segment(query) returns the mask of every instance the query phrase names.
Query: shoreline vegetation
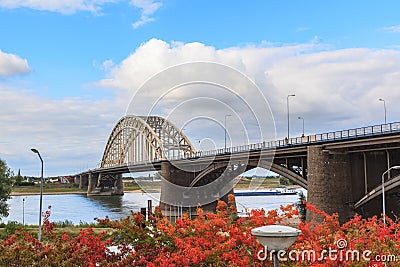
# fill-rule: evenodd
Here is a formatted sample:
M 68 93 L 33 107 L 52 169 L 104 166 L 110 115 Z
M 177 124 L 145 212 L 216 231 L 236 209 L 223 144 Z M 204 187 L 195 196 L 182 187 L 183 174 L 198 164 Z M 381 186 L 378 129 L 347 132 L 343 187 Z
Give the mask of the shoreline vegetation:
M 75 184 L 45 183 L 43 186 L 43 194 L 46 195 L 69 194 L 86 194 L 87 189 L 80 189 L 79 185 Z M 38 184 L 28 186 L 13 186 L 10 196 L 37 195 L 41 194 L 40 193 L 40 185 Z M 293 185 L 282 183 L 282 179 L 279 177 L 268 177 L 265 179 L 258 179 L 259 188 L 268 189 L 272 189 L 278 187 L 284 186 L 297 187 L 296 185 Z M 144 192 L 140 185 L 133 180 L 124 181 L 124 192 Z M 248 188 L 252 180 L 242 176 L 235 186 L 235 189 L 244 189 Z M 146 181 L 145 184 L 146 184 L 145 188 L 152 190 L 160 190 L 160 181 Z
M 38 232 L 37 226 L 29 227 L 18 224 L 7 224 L 4 229 L 0 229 L 1 261 L 3 266 L 43 266 L 216 266 L 270 266 L 272 254 L 265 249 L 250 232 L 255 228 L 278 224 L 293 227 L 301 231 L 295 242 L 281 254 L 285 266 L 370 266 L 384 263 L 388 266 L 397 266 L 400 238 L 399 233 L 400 223 L 389 218 L 385 220 L 375 217 L 366 219 L 356 215 L 344 224 L 339 223 L 339 218 L 337 214 L 330 215 L 306 203 L 304 207 L 315 215 L 308 221 L 294 226 L 290 224 L 290 220 L 299 216 L 299 210 L 292 204 L 271 211 L 257 210 L 250 211 L 247 217 L 237 217 L 234 195 L 229 195 L 228 203 L 219 201 L 215 213 L 205 213 L 201 208 L 197 209 L 197 217 L 191 218 L 186 214 L 172 222 L 165 217 L 159 209 L 150 214 L 148 219 L 139 212 L 118 221 L 112 221 L 107 218 L 98 220 L 96 225 L 81 225 L 73 227 L 66 222 L 51 222 L 51 212 L 46 213 L 43 224 L 41 241 L 37 240 Z M 326 253 L 328 248 L 333 251 L 327 258 Z M 339 247 L 338 251 L 330 249 Z
M 72 237 L 78 237 L 82 230 L 83 229 L 91 228 L 94 234 L 99 235 L 102 233 L 107 232 L 107 236 L 116 232 L 115 229 L 96 223 L 90 223 L 82 222 L 79 224 L 74 224 L 70 221 L 66 220 L 64 221 L 53 222 L 56 227 L 53 232 L 57 235 L 61 235 L 66 233 Z M 69 194 L 79 194 L 86 195 L 87 189 L 79 189 L 79 185 L 75 184 L 45 183 L 43 185 L 43 194 L 46 195 Z M 13 222 L 4 223 L 0 224 L 0 239 L 4 239 L 11 234 L 14 234 L 18 229 L 22 229 L 31 235 L 36 237 L 38 225 L 23 225 L 18 222 L 13 221 Z M 15 196 L 40 195 L 40 184 L 34 184 L 36 185 L 22 186 L 14 186 L 10 196 Z M 257 181 L 252 181 L 260 184 L 260 188 L 267 189 L 271 189 L 283 186 L 279 177 L 272 177 L 274 178 L 260 179 Z M 124 193 L 133 192 L 139 193 L 144 191 L 134 180 L 124 181 Z M 248 188 L 252 180 L 244 177 L 242 177 L 235 186 L 236 189 L 244 189 Z M 147 190 L 160 190 L 160 181 L 147 181 L 144 183 Z M 287 223 L 290 220 L 292 225 L 299 225 L 299 218 L 286 219 Z M 287 185 L 291 187 L 299 187 L 294 185 Z

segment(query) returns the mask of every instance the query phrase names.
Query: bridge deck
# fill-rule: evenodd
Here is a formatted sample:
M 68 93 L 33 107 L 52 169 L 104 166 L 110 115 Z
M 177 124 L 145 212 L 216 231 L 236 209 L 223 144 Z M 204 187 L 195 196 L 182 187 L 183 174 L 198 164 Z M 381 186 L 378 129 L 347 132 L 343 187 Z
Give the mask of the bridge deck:
M 234 159 L 259 157 L 261 153 L 264 157 L 273 156 L 276 158 L 287 158 L 292 157 L 307 156 L 307 147 L 310 145 L 325 145 L 326 150 L 347 148 L 349 153 L 363 151 L 363 147 L 384 144 L 393 144 L 385 149 L 393 149 L 400 148 L 399 144 L 400 138 L 400 122 L 357 128 L 293 138 L 259 143 L 250 144 L 241 146 L 229 147 L 225 149 L 220 149 L 205 151 L 198 151 L 195 156 L 170 158 L 168 159 L 158 159 L 151 162 L 138 162 L 94 169 L 79 174 L 96 173 L 128 173 L 133 170 L 139 172 L 145 171 L 160 170 L 161 166 L 161 162 L 166 161 L 187 165 L 200 164 L 205 164 L 211 160 L 216 161 L 221 161 Z M 375 148 L 368 148 L 369 151 Z

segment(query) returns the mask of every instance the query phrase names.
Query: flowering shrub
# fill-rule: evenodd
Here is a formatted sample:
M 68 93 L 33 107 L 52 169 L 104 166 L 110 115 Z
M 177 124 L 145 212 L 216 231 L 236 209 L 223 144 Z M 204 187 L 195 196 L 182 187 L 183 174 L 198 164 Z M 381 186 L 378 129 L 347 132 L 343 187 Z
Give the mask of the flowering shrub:
M 49 222 L 50 210 L 46 213 L 43 228 L 43 241 L 39 242 L 36 238 L 21 230 L 0 242 L 0 266 L 7 266 L 274 266 L 269 258 L 264 261 L 258 258 L 258 252 L 263 248 L 250 233 L 252 228 L 276 223 L 285 224 L 291 223 L 291 218 L 298 216 L 298 210 L 292 205 L 280 208 L 281 212 L 274 210 L 266 212 L 262 210 L 247 210 L 247 217 L 238 217 L 234 205 L 234 198 L 230 195 L 228 203 L 219 201 L 216 213 L 204 213 L 201 209 L 197 210 L 197 218 L 191 219 L 185 214 L 174 223 L 169 222 L 158 209 L 146 219 L 141 213 L 133 213 L 129 216 L 118 221 L 111 221 L 107 218 L 102 220 L 98 219 L 99 224 L 110 229 L 107 233 L 95 234 L 91 228 L 81 230 L 78 236 L 74 237 L 66 233 L 56 234 L 53 223 Z M 280 266 L 399 266 L 400 259 L 381 261 L 387 255 L 400 255 L 400 223 L 387 218 L 387 226 L 377 217 L 366 219 L 356 216 L 346 223 L 340 226 L 337 214 L 329 215 L 307 204 L 306 208 L 323 217 L 323 221 L 301 222 L 297 227 L 303 232 L 288 251 L 297 251 L 297 258 L 282 261 Z M 350 258 L 346 256 L 347 251 L 363 253 L 367 250 L 368 257 Z M 315 255 L 304 257 L 303 251 L 313 251 Z M 118 246 L 118 252 L 109 251 L 111 245 Z M 333 251 L 335 252 L 333 256 L 326 253 Z
M 383 222 L 383 219 L 378 219 L 375 215 L 374 217 L 365 219 L 358 215 L 354 216 L 351 220 L 340 226 L 337 214 L 330 215 L 316 209 L 307 203 L 305 207 L 323 218 L 323 222 L 319 223 L 313 220 L 308 223 L 300 223 L 299 228 L 302 232 L 293 247 L 299 251 L 315 251 L 315 259 L 319 259 L 326 258 L 323 260 L 312 261 L 302 258 L 301 266 L 400 266 L 400 222 L 396 222 L 386 216 L 386 226 Z M 334 252 L 329 256 L 329 251 Z
M 48 210 L 41 215 L 44 217 L 42 231 L 43 229 L 43 242 L 39 242 L 38 239 L 25 232 L 24 230 L 17 231 L 15 235 L 10 235 L 6 240 L 0 243 L 0 266 L 100 266 L 106 266 L 111 262 L 115 261 L 115 256 L 107 253 L 107 247 L 111 245 L 111 239 L 104 239 L 104 233 L 98 235 L 94 234 L 92 228 L 81 230 L 78 236 L 73 238 L 64 233 L 58 237 L 55 233 L 54 224 L 49 221 L 51 207 L 49 206 Z

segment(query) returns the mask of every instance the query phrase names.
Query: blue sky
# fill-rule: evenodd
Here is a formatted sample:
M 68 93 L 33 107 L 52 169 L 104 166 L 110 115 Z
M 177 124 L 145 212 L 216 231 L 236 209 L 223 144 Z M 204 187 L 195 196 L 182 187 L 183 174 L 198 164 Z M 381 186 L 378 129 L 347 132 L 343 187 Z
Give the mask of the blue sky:
M 154 38 L 166 41 L 195 42 L 200 42 L 218 49 L 238 46 L 259 45 L 263 42 L 279 45 L 305 43 L 313 41 L 329 44 L 337 48 L 357 47 L 380 48 L 390 48 L 398 45 L 398 35 L 385 29 L 398 25 L 398 8 L 400 4 L 395 1 L 385 1 L 381 3 L 374 1 L 336 1 L 330 5 L 320 1 L 256 1 L 248 3 L 239 1 L 165 1 L 153 15 L 154 20 L 135 29 L 132 24 L 140 19 L 141 10 L 127 1 L 119 1 L 98 6 L 100 10 L 96 13 L 77 9 L 72 14 L 33 9 L 25 7 L 10 9 L 0 1 L 0 16 L 1 48 L 3 52 L 15 54 L 28 60 L 34 72 L 26 78 L 33 81 L 43 95 L 61 98 L 67 95 L 80 95 L 84 93 L 85 85 L 104 77 L 104 72 L 99 69 L 99 65 L 107 59 L 118 63 L 125 58 L 144 42 Z M 67 71 L 69 79 L 63 78 Z
M 0 118 L 1 128 L 0 155 L 16 172 L 20 167 L 24 175 L 38 175 L 36 157 L 29 152 L 30 147 L 37 146 L 48 163 L 46 171 L 49 175 L 61 175 L 95 167 L 101 157 L 108 135 L 116 121 L 124 114 L 130 97 L 146 79 L 169 66 L 195 60 L 213 61 L 229 65 L 242 71 L 256 82 L 262 90 L 272 83 L 272 88 L 264 91 L 275 117 L 277 138 L 285 137 L 285 102 L 287 93 L 296 93 L 292 108 L 293 116 L 293 135 L 300 134 L 300 122 L 296 121 L 296 116 L 305 116 L 307 133 L 313 133 L 382 123 L 382 106 L 376 98 L 387 98 L 388 121 L 397 121 L 396 112 L 400 112 L 396 104 L 400 97 L 398 86 L 400 61 L 400 2 L 396 1 L 252 1 L 225 1 L 79 0 L 73 1 L 17 0 L 0 0 Z M 188 136 L 193 140 L 211 135 L 205 131 L 204 136 L 195 136 L 195 130 L 188 129 Z M 217 146 L 222 147 L 221 139 L 217 139 Z

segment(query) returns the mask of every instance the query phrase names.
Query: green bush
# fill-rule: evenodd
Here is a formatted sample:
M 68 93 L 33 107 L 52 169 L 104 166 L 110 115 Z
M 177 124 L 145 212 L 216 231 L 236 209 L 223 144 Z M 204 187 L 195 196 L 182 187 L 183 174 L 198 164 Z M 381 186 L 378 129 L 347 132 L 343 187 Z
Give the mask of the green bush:
M 18 186 L 33 186 L 36 184 L 33 182 L 22 182 L 18 184 L 16 185 Z
M 20 229 L 23 228 L 23 225 L 20 223 L 16 221 L 9 221 L 5 226 L 6 231 L 8 235 L 15 234 L 13 233 L 17 232 L 15 231 Z
M 306 198 L 303 192 L 301 191 L 300 190 L 299 196 L 299 200 L 296 204 L 296 206 L 298 209 L 301 221 L 305 222 L 306 220 Z
M 70 227 L 74 226 L 73 222 L 67 219 L 63 221 L 54 222 L 54 226 L 62 228 L 69 227 Z

